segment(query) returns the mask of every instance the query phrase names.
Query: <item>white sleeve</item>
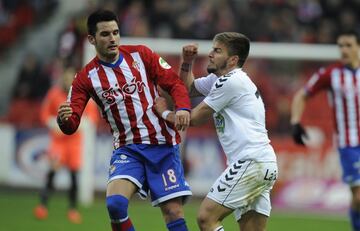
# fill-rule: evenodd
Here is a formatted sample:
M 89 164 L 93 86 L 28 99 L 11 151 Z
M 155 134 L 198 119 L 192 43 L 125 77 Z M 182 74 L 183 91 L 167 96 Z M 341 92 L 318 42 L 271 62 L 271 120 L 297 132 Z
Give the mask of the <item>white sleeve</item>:
M 216 112 L 218 112 L 224 108 L 231 100 L 236 94 L 236 90 L 237 86 L 233 84 L 231 84 L 228 78 L 221 77 L 216 81 L 211 90 L 204 100 L 205 103 L 209 106 Z
M 213 85 L 218 78 L 217 76 L 213 74 L 209 74 L 208 76 L 198 78 L 194 80 L 194 85 L 197 91 L 203 95 L 206 96 L 208 95 Z

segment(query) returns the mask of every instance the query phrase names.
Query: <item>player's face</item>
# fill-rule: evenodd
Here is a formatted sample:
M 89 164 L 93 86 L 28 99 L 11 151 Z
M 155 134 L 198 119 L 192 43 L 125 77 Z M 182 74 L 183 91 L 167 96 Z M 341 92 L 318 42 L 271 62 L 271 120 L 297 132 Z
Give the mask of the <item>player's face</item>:
M 76 73 L 74 68 L 70 67 L 65 70 L 64 71 L 62 80 L 62 84 L 65 91 L 68 92 L 72 84 L 74 77 Z
M 97 30 L 95 36 L 95 37 L 89 35 L 89 39 L 90 43 L 94 45 L 96 49 L 98 55 L 101 61 L 102 60 L 110 63 L 116 61 L 119 55 L 119 52 L 118 47 L 120 42 L 120 38 L 119 29 L 117 24 L 116 21 L 103 21 L 105 22 L 101 22 L 97 23 Z
M 213 49 L 210 51 L 209 56 L 209 63 L 207 67 L 208 74 L 209 73 L 213 73 L 218 76 L 221 76 L 229 72 L 232 67 L 234 66 L 230 65 L 233 63 L 232 58 L 235 56 L 229 56 L 228 53 L 227 48 L 223 44 L 216 41 L 213 44 Z
M 342 35 L 338 37 L 337 42 L 338 46 L 340 50 L 341 57 L 341 61 L 346 65 L 358 65 L 359 57 L 359 50 L 360 48 L 355 36 L 349 35 Z

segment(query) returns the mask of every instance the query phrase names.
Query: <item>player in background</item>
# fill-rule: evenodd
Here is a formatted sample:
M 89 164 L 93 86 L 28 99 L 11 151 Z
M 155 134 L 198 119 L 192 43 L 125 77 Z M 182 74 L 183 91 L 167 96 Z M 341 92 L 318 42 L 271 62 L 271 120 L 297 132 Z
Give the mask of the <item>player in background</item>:
M 135 230 L 128 215 L 129 200 L 136 192 L 145 198 L 150 191 L 152 205 L 160 208 L 169 231 L 188 231 L 184 218 L 183 205 L 184 199 L 192 194 L 185 179 L 179 153 L 180 136 L 173 124 L 168 123 L 157 114 L 154 105 L 155 98 L 159 96 L 157 86 L 159 86 L 171 95 L 176 108 L 175 123 L 177 129 L 182 130 L 188 127 L 190 119 L 190 100 L 185 86 L 169 64 L 157 54 L 145 46 L 141 45 L 120 45 L 120 37 L 117 17 L 112 11 L 102 10 L 93 13 L 89 16 L 87 22 L 89 42 L 94 46 L 97 54 L 77 75 L 71 87 L 69 101 L 61 105 L 58 112 L 58 123 L 62 131 L 67 134 L 75 132 L 79 124 L 82 113 L 87 102 L 90 98 L 94 99 L 102 110 L 102 113 L 112 132 L 114 149 L 110 163 L 108 183 L 106 193 L 106 203 L 113 231 L 128 231 Z
M 201 231 L 220 231 L 224 229 L 220 222 L 227 216 L 233 212 L 241 230 L 242 231 L 265 230 L 271 208 L 270 197 L 270 192 L 277 177 L 277 169 L 276 156 L 268 138 L 267 131 L 265 127 L 265 111 L 263 102 L 257 88 L 242 68 L 248 56 L 250 45 L 249 39 L 240 33 L 230 32 L 225 32 L 216 35 L 213 40 L 213 47 L 209 54 L 208 76 L 195 79 L 192 72 L 192 65 L 197 55 L 198 49 L 196 44 L 187 45 L 183 47 L 182 55 L 183 61 L 180 72 L 180 76 L 189 90 L 190 96 L 206 96 L 204 100 L 191 111 L 191 125 L 196 126 L 213 117 L 218 136 L 227 158 L 227 167 L 215 182 L 206 197 L 202 202 L 199 211 L 197 220 Z M 174 112 L 167 110 L 166 101 L 162 98 L 158 98 L 156 102 L 156 108 L 159 113 L 170 122 L 174 122 Z
M 360 38 L 356 31 L 348 31 L 340 33 L 337 37 L 337 43 L 341 57 L 339 61 L 325 68 L 320 68 L 310 79 L 304 87 L 297 91 L 292 101 L 291 114 L 291 122 L 293 129 L 292 133 L 294 141 L 303 146 L 307 136 L 305 130 L 301 124 L 301 118 L 306 105 L 307 100 L 322 90 L 328 91 L 331 95 L 331 105 L 333 109 L 336 129 L 336 138 L 343 174 L 343 179 L 350 187 L 352 194 L 352 198 L 350 210 L 350 214 L 353 230 L 360 231 L 360 167 L 359 163 L 360 155 L 360 61 L 359 57 L 360 45 Z
M 46 181 L 44 187 L 40 193 L 40 203 L 34 210 L 35 217 L 41 220 L 47 218 L 48 214 L 48 203 L 49 197 L 54 188 L 54 178 L 56 173 L 60 168 L 64 167 L 70 172 L 71 182 L 68 195 L 69 202 L 68 219 L 74 223 L 81 223 L 82 219 L 77 207 L 78 181 L 78 173 L 81 167 L 82 161 L 83 135 L 81 131 L 70 136 L 63 134 L 56 123 L 57 111 L 60 104 L 66 101 L 67 95 L 76 72 L 73 67 L 65 67 L 63 75 L 58 84 L 54 85 L 48 92 L 42 104 L 40 117 L 42 122 L 49 129 L 50 142 L 47 152 L 50 165 L 49 170 L 46 175 Z M 97 124 L 99 117 L 99 113 L 95 104 L 93 103 L 89 103 L 85 111 L 85 116 L 90 123 Z

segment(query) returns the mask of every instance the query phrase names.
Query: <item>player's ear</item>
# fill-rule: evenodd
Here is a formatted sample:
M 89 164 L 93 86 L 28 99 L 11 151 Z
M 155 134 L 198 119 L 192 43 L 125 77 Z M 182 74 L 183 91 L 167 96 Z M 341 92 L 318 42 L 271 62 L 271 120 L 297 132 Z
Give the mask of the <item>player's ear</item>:
M 232 66 L 236 66 L 237 65 L 239 60 L 239 56 L 238 55 L 234 55 L 230 57 L 230 61 Z
M 88 35 L 87 37 L 89 42 L 93 45 L 95 45 L 95 37 L 91 35 Z

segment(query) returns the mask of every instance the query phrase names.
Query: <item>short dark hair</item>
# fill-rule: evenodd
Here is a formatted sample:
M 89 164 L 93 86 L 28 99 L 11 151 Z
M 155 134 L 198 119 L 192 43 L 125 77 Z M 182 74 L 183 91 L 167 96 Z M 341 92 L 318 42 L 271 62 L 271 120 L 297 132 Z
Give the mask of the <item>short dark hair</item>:
M 219 33 L 215 35 L 214 40 L 223 44 L 227 47 L 230 56 L 235 55 L 239 56 L 239 60 L 237 64 L 240 67 L 242 67 L 246 60 L 249 54 L 250 46 L 250 42 L 249 38 L 244 35 L 240 33 L 234 32 L 222 32 L 224 33 Z
M 336 37 L 337 38 L 339 38 L 341 36 L 353 36 L 355 37 L 358 44 L 360 44 L 360 36 L 358 32 L 358 31 L 351 29 L 347 30 L 343 30 L 339 32 L 338 33 Z
M 94 36 L 95 36 L 97 29 L 97 23 L 102 22 L 112 21 L 116 21 L 117 24 L 119 24 L 118 18 L 116 14 L 111 11 L 107 10 L 98 10 L 90 14 L 87 20 L 87 26 L 88 34 Z

